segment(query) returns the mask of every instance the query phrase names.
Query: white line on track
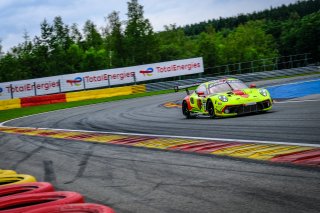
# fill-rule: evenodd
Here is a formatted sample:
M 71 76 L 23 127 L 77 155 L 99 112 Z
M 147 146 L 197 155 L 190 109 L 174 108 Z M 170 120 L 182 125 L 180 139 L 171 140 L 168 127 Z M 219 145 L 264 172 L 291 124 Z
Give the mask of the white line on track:
M 277 102 L 279 101 L 275 101 L 275 104 L 279 104 L 290 103 L 296 103 L 311 102 L 319 102 L 320 100 L 312 99 L 308 100 L 293 100 L 281 101 Z

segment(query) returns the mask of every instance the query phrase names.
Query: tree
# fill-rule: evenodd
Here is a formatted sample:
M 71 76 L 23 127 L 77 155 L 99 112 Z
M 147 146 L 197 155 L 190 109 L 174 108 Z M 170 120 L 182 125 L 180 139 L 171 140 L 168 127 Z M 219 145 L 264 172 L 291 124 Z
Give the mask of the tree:
M 107 19 L 109 24 L 109 30 L 110 30 L 108 38 L 109 54 L 109 63 L 110 67 L 119 67 L 124 65 L 125 61 L 124 57 L 125 57 L 124 36 L 122 30 L 122 24 L 119 17 L 119 12 L 113 11 L 112 13 L 108 15 Z
M 84 69 L 83 65 L 83 61 L 84 55 L 83 51 L 79 45 L 77 44 L 72 44 L 67 51 L 67 60 L 69 64 L 69 69 L 67 73 L 74 73 L 84 71 L 87 69 Z
M 2 52 L 2 47 L 3 49 L 2 44 L 2 40 L 0 37 L 0 61 L 4 54 L 4 52 Z
M 61 17 L 59 16 L 58 16 L 53 19 L 52 33 L 50 41 L 52 49 L 50 53 L 50 60 L 48 61 L 49 71 L 51 73 L 54 75 L 57 75 L 66 73 L 70 73 L 70 62 L 65 59 L 69 58 L 67 56 L 67 51 L 72 43 L 72 40 L 69 35 L 69 30 L 68 26 L 64 24 Z
M 158 44 L 155 38 L 154 32 L 149 20 L 144 18 L 143 13 L 144 15 L 143 6 L 139 5 L 138 0 L 131 0 L 128 4 L 128 10 L 127 17 L 128 15 L 127 25 L 125 31 L 125 41 L 127 56 L 126 54 L 126 59 L 127 65 L 133 65 L 149 63 L 156 61 L 159 57 L 158 56 Z
M 85 23 L 83 31 L 85 40 L 84 41 L 84 49 L 87 50 L 91 48 L 98 49 L 102 48 L 103 41 L 101 35 L 98 31 L 96 26 L 92 21 L 88 20 Z
M 248 61 L 267 58 L 272 58 L 278 56 L 278 52 L 276 48 L 274 40 L 272 36 L 265 33 L 263 29 L 264 23 L 263 21 L 250 21 L 244 25 L 240 25 L 236 30 L 230 33 L 227 37 L 225 41 L 224 58 L 228 59 L 227 63 L 235 63 L 243 61 Z
M 319 39 L 320 35 L 320 12 L 317 12 L 304 17 L 301 19 L 291 19 L 286 21 L 282 23 L 282 29 L 279 41 L 280 50 L 282 54 L 287 55 L 292 54 L 307 53 L 311 53 L 313 58 L 319 61 L 320 59 L 320 43 Z
M 92 71 L 101 69 L 105 69 L 107 66 L 107 61 L 105 60 L 107 57 L 106 51 L 103 49 L 97 50 L 92 47 L 85 51 L 82 67 L 83 66 L 84 71 Z
M 201 33 L 198 39 L 199 40 L 198 49 L 198 55 L 203 57 L 205 67 L 213 67 L 217 65 L 217 49 L 218 41 L 216 38 L 216 34 L 215 30 L 212 26 L 207 29 L 207 32 L 205 32 Z
M 78 28 L 78 25 L 75 23 L 71 25 L 71 29 L 70 36 L 74 43 L 79 44 L 80 44 L 81 40 L 82 42 L 83 37 L 81 33 Z
M 196 54 L 196 46 L 195 41 L 185 35 L 183 29 L 179 28 L 174 24 L 168 26 L 164 26 L 165 30 L 166 31 L 160 32 L 156 35 L 159 41 L 159 50 L 160 60 L 163 61 L 177 60 L 178 59 L 194 57 Z

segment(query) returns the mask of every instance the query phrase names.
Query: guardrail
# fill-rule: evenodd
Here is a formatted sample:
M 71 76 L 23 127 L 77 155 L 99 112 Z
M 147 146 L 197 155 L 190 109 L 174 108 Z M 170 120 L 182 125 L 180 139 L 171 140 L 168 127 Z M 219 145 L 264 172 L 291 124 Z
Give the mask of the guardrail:
M 222 78 L 228 78 L 233 77 L 241 80 L 245 82 L 249 82 L 254 81 L 267 79 L 286 76 L 292 76 L 302 74 L 309 74 L 319 72 L 320 74 L 320 67 L 318 66 L 306 66 L 308 67 L 303 67 L 288 69 L 270 71 L 260 72 L 249 73 L 243 74 L 227 75 L 213 76 L 215 77 L 210 76 L 199 78 L 190 79 L 173 81 L 163 82 L 154 83 L 146 84 L 146 92 L 162 90 L 171 89 L 175 86 L 181 86 L 190 84 L 194 84 L 201 83 Z
M 312 58 L 310 53 L 302 53 L 304 54 L 299 54 L 286 56 L 282 56 L 270 58 L 267 58 L 256 60 L 241 62 L 230 64 L 221 65 L 213 67 L 209 67 L 205 68 L 205 74 L 219 75 L 242 74 L 247 73 L 267 71 L 286 69 L 301 67 L 305 67 L 312 62 Z

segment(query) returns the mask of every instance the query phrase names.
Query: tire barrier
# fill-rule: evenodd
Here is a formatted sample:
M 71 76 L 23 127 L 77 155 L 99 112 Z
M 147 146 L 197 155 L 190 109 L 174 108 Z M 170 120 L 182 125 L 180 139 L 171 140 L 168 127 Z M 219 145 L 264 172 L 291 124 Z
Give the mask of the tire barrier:
M 48 192 L 53 192 L 54 190 L 54 188 L 50 183 L 46 182 L 29 182 L 31 183 L 19 184 L 13 184 L 6 186 L 0 186 L 0 198 L 7 196 L 17 195 L 21 195 L 37 193 Z
M 115 213 L 115 211 L 109 207 L 97 204 L 89 203 L 85 203 L 81 204 L 70 204 L 53 206 L 45 207 L 34 210 L 28 211 L 24 213 L 49 213 L 47 212 L 54 213 L 72 213 L 70 212 L 77 213 Z
M 116 213 L 113 209 L 107 206 L 91 203 L 84 203 L 84 199 L 82 195 L 76 192 L 61 191 L 55 192 L 52 184 L 47 182 L 36 182 L 36 179 L 32 175 L 18 174 L 13 170 L 4 170 L 0 169 L 0 212 L 5 213 L 33 213 L 48 213 L 46 212 L 55 213 L 63 212 L 86 213 Z
M 11 175 L 16 174 L 16 172 L 12 170 L 1 170 L 0 168 L 0 176 L 5 175 Z
M 13 184 L 19 184 L 32 182 L 36 182 L 36 178 L 30 175 L 20 174 L 14 174 L 10 175 L 4 175 L 0 176 L 0 186 L 5 186 Z
M 84 203 L 84 199 L 82 195 L 78 193 L 74 192 L 64 191 L 60 191 L 56 192 L 51 192 L 35 193 L 23 195 L 19 195 L 11 196 L 0 198 L 0 213 L 24 213 L 28 211 L 39 209 L 39 208 L 57 205 L 77 203 Z

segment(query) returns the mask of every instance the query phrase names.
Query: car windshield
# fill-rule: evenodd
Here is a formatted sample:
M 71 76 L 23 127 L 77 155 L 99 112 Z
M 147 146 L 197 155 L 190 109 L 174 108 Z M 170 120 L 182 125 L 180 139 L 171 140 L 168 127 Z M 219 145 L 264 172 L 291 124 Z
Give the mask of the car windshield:
M 225 92 L 231 91 L 234 90 L 240 90 L 248 88 L 244 83 L 238 80 L 226 80 L 228 81 L 214 82 L 213 83 L 208 85 L 208 89 L 210 94 Z

